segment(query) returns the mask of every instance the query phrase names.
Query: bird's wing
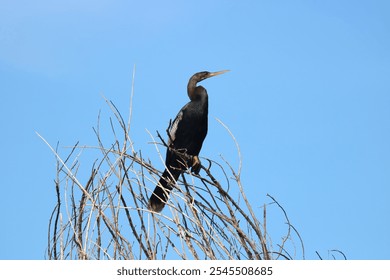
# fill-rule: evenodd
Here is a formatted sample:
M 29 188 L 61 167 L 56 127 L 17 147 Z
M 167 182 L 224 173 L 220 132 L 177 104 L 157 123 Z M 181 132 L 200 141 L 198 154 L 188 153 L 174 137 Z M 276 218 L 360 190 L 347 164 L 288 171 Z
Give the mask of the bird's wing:
M 176 138 L 176 134 L 179 124 L 183 117 L 184 113 L 185 106 L 179 112 L 175 118 L 173 122 L 170 127 L 169 133 L 169 137 L 168 144 L 170 147 L 171 145 L 175 140 Z

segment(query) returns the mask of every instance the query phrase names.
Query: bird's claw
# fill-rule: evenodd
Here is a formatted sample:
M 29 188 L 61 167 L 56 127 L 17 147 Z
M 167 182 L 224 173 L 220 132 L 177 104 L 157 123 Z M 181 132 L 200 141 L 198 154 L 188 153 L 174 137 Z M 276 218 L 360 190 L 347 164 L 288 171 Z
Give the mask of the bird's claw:
M 198 157 L 199 156 L 193 156 L 193 161 L 191 169 L 191 172 L 197 175 L 199 174 L 201 167 L 201 163 Z

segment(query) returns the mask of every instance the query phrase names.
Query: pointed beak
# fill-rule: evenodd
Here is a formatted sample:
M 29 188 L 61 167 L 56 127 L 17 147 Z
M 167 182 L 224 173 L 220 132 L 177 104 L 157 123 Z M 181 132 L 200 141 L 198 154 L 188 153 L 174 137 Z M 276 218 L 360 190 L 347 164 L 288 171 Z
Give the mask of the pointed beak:
M 208 78 L 211 77 L 212 77 L 223 74 L 230 71 L 231 70 L 221 70 L 223 71 L 211 72 L 209 73 Z

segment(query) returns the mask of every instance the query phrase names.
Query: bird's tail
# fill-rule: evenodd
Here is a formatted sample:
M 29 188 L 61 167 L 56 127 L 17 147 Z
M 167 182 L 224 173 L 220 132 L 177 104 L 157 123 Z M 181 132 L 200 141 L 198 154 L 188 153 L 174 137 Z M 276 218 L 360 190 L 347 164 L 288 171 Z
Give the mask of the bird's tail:
M 148 209 L 157 212 L 161 212 L 165 205 L 169 197 L 169 194 L 173 187 L 172 187 L 176 182 L 181 172 L 178 170 L 172 170 L 168 171 L 166 168 L 160 179 L 152 195 L 150 196 L 148 204 Z

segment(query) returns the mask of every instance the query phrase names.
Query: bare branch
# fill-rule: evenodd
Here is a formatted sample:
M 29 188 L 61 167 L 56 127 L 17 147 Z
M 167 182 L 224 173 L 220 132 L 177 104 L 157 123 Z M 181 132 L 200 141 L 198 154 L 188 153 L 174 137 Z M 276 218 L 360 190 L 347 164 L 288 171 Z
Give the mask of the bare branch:
M 47 258 L 52 259 L 233 259 L 291 259 L 287 244 L 294 245 L 291 235 L 295 233 L 300 242 L 303 259 L 305 253 L 302 239 L 297 230 L 292 226 L 284 209 L 272 196 L 266 195 L 272 200 L 271 204 L 265 204 L 263 209 L 253 209 L 245 193 L 241 180 L 241 155 L 238 143 L 227 126 L 218 120 L 227 130 L 236 145 L 240 161 L 237 172 L 227 161 L 222 159 L 222 163 L 204 157 L 200 174 L 192 174 L 189 170 L 182 175 L 176 183 L 163 213 L 152 213 L 147 207 L 148 198 L 158 181 L 162 173 L 151 161 L 143 158 L 141 151 L 136 152 L 130 136 L 131 110 L 127 123 L 113 102 L 105 100 L 114 117 L 109 119 L 108 126 L 111 131 L 111 145 L 105 146 L 101 137 L 101 120 L 99 112 L 97 126 L 94 130 L 98 146 L 84 146 L 74 145 L 64 161 L 57 148 L 53 149 L 43 137 L 37 134 L 48 146 L 55 156 L 57 163 L 55 185 L 57 201 L 49 220 Z M 277 209 L 281 210 L 288 225 L 287 234 L 281 238 L 278 251 L 271 250 L 272 244 L 267 231 L 270 222 L 267 218 L 267 212 L 272 205 L 277 205 Z M 84 160 L 82 151 L 89 151 L 96 157 L 88 174 L 82 170 Z M 159 147 L 170 148 L 157 131 L 158 143 L 150 136 L 159 156 Z M 184 158 L 188 157 L 185 151 L 173 151 Z M 262 223 L 258 217 L 262 217 Z

